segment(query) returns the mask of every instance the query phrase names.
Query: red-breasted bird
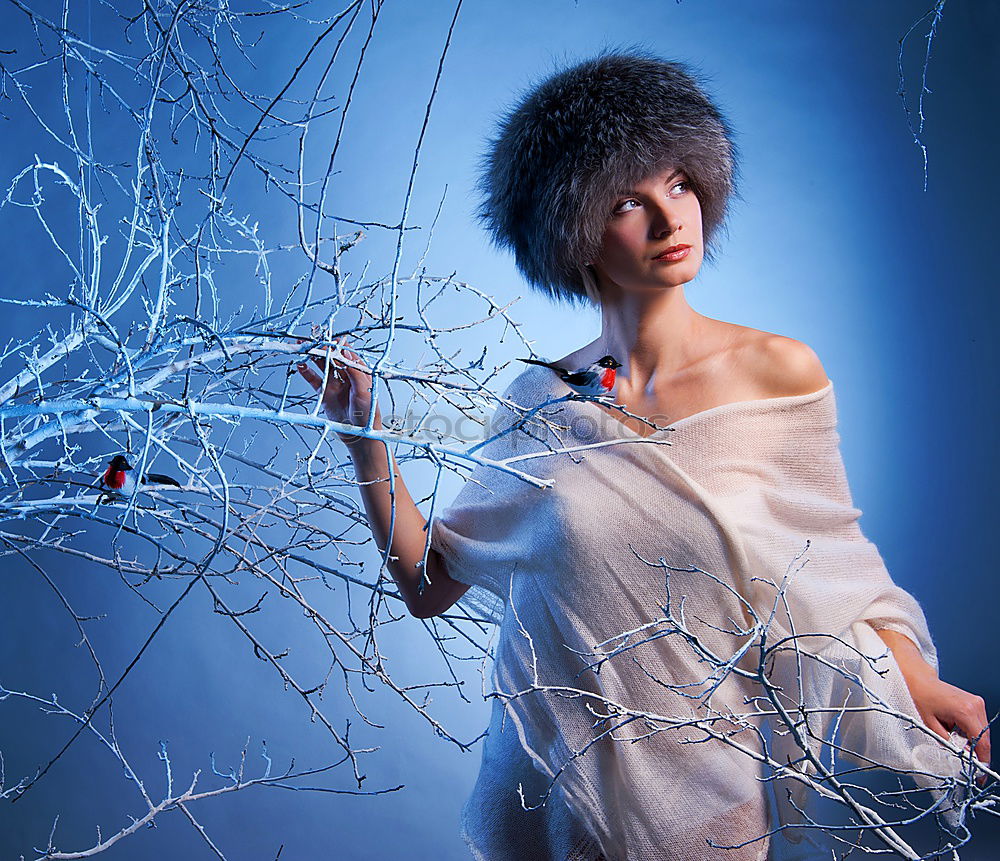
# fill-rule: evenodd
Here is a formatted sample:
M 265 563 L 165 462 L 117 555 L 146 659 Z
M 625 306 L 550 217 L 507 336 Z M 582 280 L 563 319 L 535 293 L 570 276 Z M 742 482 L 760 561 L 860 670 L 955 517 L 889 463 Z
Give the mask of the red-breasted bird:
M 609 354 L 604 356 L 592 364 L 574 371 L 570 371 L 552 363 L 530 358 L 521 358 L 520 361 L 547 367 L 554 371 L 564 383 L 579 394 L 589 396 L 608 396 L 615 384 L 616 369 L 623 365 Z
M 106 492 L 129 497 L 135 494 L 139 484 L 131 473 L 133 468 L 125 456 L 119 454 L 112 458 L 101 480 L 102 489 Z M 171 485 L 179 488 L 183 485 L 171 476 L 155 473 L 148 473 L 141 479 L 141 484 L 156 484 Z

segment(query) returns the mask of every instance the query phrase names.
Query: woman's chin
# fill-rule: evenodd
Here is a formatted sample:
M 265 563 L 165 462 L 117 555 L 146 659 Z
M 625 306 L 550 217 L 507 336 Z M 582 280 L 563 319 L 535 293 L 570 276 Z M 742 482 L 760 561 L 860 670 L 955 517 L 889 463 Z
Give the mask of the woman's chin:
M 670 277 L 661 276 L 652 280 L 650 283 L 652 289 L 662 290 L 666 289 L 679 287 L 693 280 L 697 273 L 697 268 L 686 271 L 671 273 Z
M 602 286 L 602 293 L 607 297 L 612 293 L 620 295 L 639 294 L 653 294 L 682 286 L 694 279 L 700 268 L 700 261 L 698 265 L 673 268 L 672 272 L 647 273 L 629 278 L 622 277 L 620 281 L 613 281 Z

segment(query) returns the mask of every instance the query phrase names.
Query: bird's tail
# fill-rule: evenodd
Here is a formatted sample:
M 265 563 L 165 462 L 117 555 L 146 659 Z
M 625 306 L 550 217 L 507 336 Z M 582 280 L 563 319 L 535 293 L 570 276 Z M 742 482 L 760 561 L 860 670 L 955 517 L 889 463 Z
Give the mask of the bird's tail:
M 165 484 L 174 486 L 180 488 L 182 485 L 174 478 L 168 475 L 153 473 L 147 473 L 144 479 L 144 483 L 149 484 Z
M 557 365 L 549 362 L 530 358 L 520 358 L 517 360 L 527 363 L 543 366 L 557 372 L 564 372 L 564 369 Z

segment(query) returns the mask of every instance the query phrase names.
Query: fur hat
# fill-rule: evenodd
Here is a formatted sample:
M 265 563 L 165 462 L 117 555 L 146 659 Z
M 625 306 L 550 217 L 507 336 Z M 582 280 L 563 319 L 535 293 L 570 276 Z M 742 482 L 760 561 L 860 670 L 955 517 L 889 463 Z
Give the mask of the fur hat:
M 478 188 L 483 199 L 476 213 L 496 247 L 512 249 L 519 270 L 533 287 L 554 300 L 573 303 L 598 302 L 595 282 L 582 265 L 599 255 L 602 235 L 616 196 L 659 169 L 672 165 L 683 166 L 701 206 L 706 260 L 715 259 L 711 243 L 725 220 L 731 196 L 737 195 L 738 157 L 731 127 L 697 82 L 693 73 L 680 62 L 664 60 L 646 49 L 634 47 L 622 53 L 607 48 L 598 56 L 556 73 L 533 87 L 498 121 L 498 132 L 480 159 Z

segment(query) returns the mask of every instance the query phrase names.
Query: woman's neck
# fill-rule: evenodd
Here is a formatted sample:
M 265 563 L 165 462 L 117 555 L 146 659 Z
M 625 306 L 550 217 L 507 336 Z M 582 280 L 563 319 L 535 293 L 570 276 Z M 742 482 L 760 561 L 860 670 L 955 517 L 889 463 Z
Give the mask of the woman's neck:
M 593 352 L 595 359 L 609 353 L 624 364 L 617 373 L 628 380 L 628 387 L 633 390 L 651 388 L 659 380 L 671 378 L 706 354 L 706 336 L 710 320 L 697 312 L 688 305 L 681 286 L 677 285 L 651 298 L 628 295 L 602 304 L 602 332 L 588 352 Z

